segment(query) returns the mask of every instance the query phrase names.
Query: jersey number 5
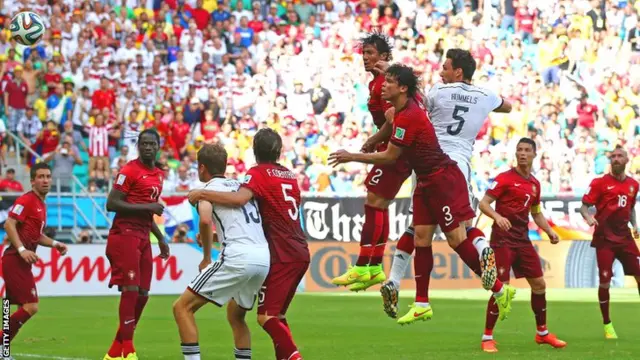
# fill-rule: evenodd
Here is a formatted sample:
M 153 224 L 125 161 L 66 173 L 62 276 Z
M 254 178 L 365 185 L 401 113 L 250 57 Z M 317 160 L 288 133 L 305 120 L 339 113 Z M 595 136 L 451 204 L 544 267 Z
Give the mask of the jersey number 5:
M 293 221 L 297 220 L 298 218 L 299 213 L 299 209 L 295 198 L 289 195 L 287 192 L 293 189 L 293 185 L 289 184 L 283 184 L 281 185 L 282 189 L 282 192 L 284 197 L 284 201 L 292 203 L 293 209 L 288 209 L 288 214 Z
M 455 129 L 453 124 L 447 127 L 447 133 L 453 136 L 457 135 L 462 131 L 465 121 L 465 119 L 461 116 L 469 112 L 469 108 L 467 107 L 456 105 L 452 115 L 453 119 L 457 121 Z

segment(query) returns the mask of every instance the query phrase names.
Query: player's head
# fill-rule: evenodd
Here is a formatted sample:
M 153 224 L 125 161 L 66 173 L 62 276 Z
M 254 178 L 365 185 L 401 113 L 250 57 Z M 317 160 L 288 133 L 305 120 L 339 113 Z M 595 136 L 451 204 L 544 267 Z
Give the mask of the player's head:
M 611 164 L 611 172 L 615 175 L 620 175 L 624 173 L 628 162 L 628 156 L 626 151 L 621 145 L 617 145 L 611 153 L 609 157 Z
M 138 139 L 137 145 L 139 156 L 142 161 L 146 163 L 152 163 L 155 161 L 160 144 L 160 136 L 154 129 L 148 129 L 143 131 L 139 134 Z
M 400 64 L 395 64 L 390 66 L 387 70 L 382 88 L 382 98 L 388 101 L 392 101 L 401 96 L 406 96 L 409 98 L 414 98 L 419 88 L 419 79 L 411 67 Z
M 227 166 L 227 153 L 223 146 L 216 144 L 205 144 L 197 153 L 198 170 L 199 180 L 202 182 L 206 182 L 217 176 L 223 176 Z
M 34 191 L 42 196 L 46 195 L 49 192 L 51 183 L 51 170 L 50 166 L 46 163 L 40 162 L 31 167 L 30 172 L 30 180 L 32 187 Z
M 517 163 L 519 167 L 531 167 L 536 156 L 537 152 L 537 146 L 535 142 L 530 138 L 523 137 L 518 141 L 516 151 L 516 155 Z
M 373 32 L 367 34 L 360 39 L 360 47 L 362 48 L 364 65 L 366 71 L 372 71 L 377 62 L 382 61 L 391 61 L 391 50 L 392 48 L 388 37 L 378 32 Z
M 446 59 L 442 66 L 442 69 L 440 75 L 444 83 L 465 82 L 470 82 L 476 69 L 476 62 L 469 51 L 460 49 L 449 49 L 446 54 Z
M 282 148 L 282 140 L 279 134 L 270 128 L 263 128 L 258 131 L 255 136 L 253 142 L 253 150 L 257 163 L 277 163 L 280 157 Z

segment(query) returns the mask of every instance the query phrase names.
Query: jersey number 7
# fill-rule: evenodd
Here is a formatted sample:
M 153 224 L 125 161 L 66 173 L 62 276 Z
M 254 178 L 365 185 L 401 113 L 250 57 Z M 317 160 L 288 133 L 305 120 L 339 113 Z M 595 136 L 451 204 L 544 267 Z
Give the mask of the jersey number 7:
M 465 119 L 461 116 L 469 112 L 469 108 L 468 107 L 456 105 L 453 112 L 452 116 L 454 120 L 458 121 L 454 130 L 453 125 L 449 125 L 447 128 L 447 133 L 453 136 L 457 135 L 462 131 L 465 121 Z

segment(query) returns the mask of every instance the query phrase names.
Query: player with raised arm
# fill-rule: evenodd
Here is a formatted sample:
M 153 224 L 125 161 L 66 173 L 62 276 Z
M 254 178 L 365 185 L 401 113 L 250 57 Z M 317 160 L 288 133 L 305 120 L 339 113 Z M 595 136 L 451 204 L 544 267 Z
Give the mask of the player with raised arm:
M 634 238 L 638 238 L 639 231 L 635 211 L 639 183 L 625 174 L 626 166 L 629 160 L 627 153 L 619 144 L 610 155 L 611 168 L 610 173 L 593 180 L 582 200 L 583 204 L 580 209 L 581 214 L 589 226 L 595 226 L 591 245 L 596 251 L 599 279 L 598 295 L 604 326 L 605 338 L 610 339 L 618 338 L 610 318 L 609 309 L 609 290 L 612 274 L 613 263 L 616 258 L 622 265 L 626 275 L 635 276 L 640 294 L 640 252 Z M 589 214 L 589 209 L 593 205 L 596 209 L 595 217 Z M 630 222 L 634 230 L 628 229 Z
M 387 164 L 377 164 L 371 168 L 365 181 L 367 189 L 367 196 L 365 202 L 365 217 L 361 233 L 360 248 L 359 255 L 354 266 L 350 267 L 347 272 L 333 279 L 332 283 L 336 285 L 345 286 L 351 285 L 350 290 L 355 291 L 365 290 L 371 286 L 384 282 L 387 279 L 382 267 L 382 260 L 389 234 L 389 221 L 388 208 L 391 202 L 396 196 L 402 185 L 411 174 L 411 170 L 406 160 L 402 157 L 393 163 Z M 391 60 L 391 47 L 387 38 L 379 33 L 371 33 L 364 37 L 361 41 L 365 71 L 372 73 L 375 77 L 369 84 L 370 97 L 367 104 L 374 123 L 380 129 L 363 145 L 362 152 L 384 151 L 390 138 L 392 126 L 386 118 L 392 118 L 392 106 L 381 97 L 382 85 L 384 81 L 384 73 L 378 72 L 375 66 L 378 62 Z
M 248 170 L 243 186 L 236 192 L 225 192 L 205 190 L 192 190 L 189 194 L 189 202 L 204 201 L 231 207 L 241 207 L 255 198 L 258 203 L 265 233 L 271 254 L 271 268 L 259 295 L 258 322 L 269 335 L 273 342 L 277 359 L 297 360 L 302 358 L 293 339 L 286 317 L 287 310 L 296 292 L 297 287 L 309 267 L 310 256 L 305 236 L 300 223 L 300 212 L 301 197 L 295 174 L 285 167 L 278 164 L 282 148 L 282 139 L 276 132 L 268 128 L 262 128 L 256 134 L 252 143 L 257 165 Z M 247 214 L 247 218 L 255 215 Z
M 449 244 L 472 270 L 485 279 L 477 251 L 466 233 L 464 222 L 474 217 L 474 213 L 470 206 L 465 178 L 454 162 L 440 148 L 435 131 L 421 102 L 415 101 L 415 97 L 418 87 L 418 78 L 410 67 L 396 64 L 388 67 L 381 95 L 392 104 L 395 110 L 391 140 L 385 151 L 369 154 L 354 154 L 341 150 L 330 155 L 329 160 L 332 165 L 351 162 L 357 162 L 375 164 L 390 164 L 402 156 L 406 157 L 417 176 L 418 182 L 413 198 L 414 213 L 413 222 L 415 231 L 416 257 L 414 265 L 417 293 L 415 302 L 411 307 L 411 311 L 397 321 L 401 324 L 406 324 L 418 320 L 429 320 L 432 316 L 432 311 L 427 299 L 427 292 L 429 272 L 424 255 L 438 225 L 442 228 Z M 511 303 L 515 290 L 508 285 L 504 285 L 493 275 L 492 282 L 483 282 L 483 286 L 488 287 L 493 291 L 500 308 L 500 316 L 503 320 L 511 310 Z
M 162 189 L 164 175 L 162 170 L 154 165 L 159 148 L 160 138 L 155 130 L 143 130 L 139 135 L 137 145 L 139 157 L 127 163 L 119 172 L 108 196 L 106 207 L 108 211 L 116 212 L 107 240 L 106 255 L 111 265 L 111 276 L 109 287 L 116 285 L 121 292 L 119 308 L 119 327 L 114 340 L 103 360 L 119 359 L 138 360 L 133 343 L 133 334 L 148 299 L 153 269 L 150 232 L 158 239 L 161 259 L 169 258 L 169 248 L 162 233 L 153 221 L 153 215 L 162 215 L 164 206 L 158 202 Z
M 499 279 L 505 284 L 509 283 L 511 269 L 517 278 L 525 277 L 531 288 L 531 306 L 534 313 L 537 327 L 535 341 L 539 344 L 548 344 L 555 348 L 564 348 L 567 344 L 548 331 L 546 321 L 546 286 L 540 259 L 528 236 L 529 213 L 535 222 L 548 236 L 552 244 L 557 244 L 560 240 L 548 223 L 541 210 L 540 201 L 540 183 L 531 173 L 533 161 L 536 156 L 536 144 L 531 138 L 523 138 L 518 141 L 516 152 L 517 166 L 498 175 L 492 185 L 480 202 L 480 211 L 494 220 L 490 241 L 495 253 Z M 495 297 L 491 297 L 487 307 L 485 331 L 482 338 L 481 349 L 486 352 L 497 352 L 496 342 L 493 338 L 493 330 L 498 318 L 498 310 Z M 495 202 L 495 211 L 490 205 Z
M 34 277 L 32 271 L 32 265 L 38 261 L 36 250 L 38 245 L 55 248 L 61 255 L 65 255 L 67 251 L 67 246 L 48 237 L 43 232 L 46 223 L 47 215 L 45 199 L 50 189 L 51 181 L 51 168 L 45 163 L 36 163 L 30 170 L 30 181 L 33 189 L 17 198 L 9 210 L 8 217 L 4 225 L 10 244 L 2 256 L 2 269 L 6 290 L 6 296 L 12 304 L 16 304 L 19 308 L 9 317 L 9 341 L 12 341 L 22 326 L 37 313 L 39 301 Z
M 269 271 L 270 258 L 269 247 L 263 231 L 262 222 L 257 204 L 252 200 L 241 207 L 228 207 L 200 200 L 197 205 L 200 217 L 199 234 L 203 249 L 203 259 L 199 266 L 200 272 L 174 304 L 173 311 L 180 335 L 182 352 L 185 360 L 200 360 L 200 349 L 198 341 L 198 330 L 195 319 L 195 313 L 208 302 L 221 306 L 228 302 L 227 316 L 233 331 L 235 344 L 234 355 L 236 359 L 251 359 L 250 331 L 245 321 L 245 314 L 252 309 L 257 295 Z M 203 189 L 225 193 L 235 193 L 240 189 L 241 183 L 233 179 L 225 179 L 224 174 L 227 164 L 227 153 L 221 145 L 205 145 L 197 153 L 199 181 L 207 183 Z M 215 236 L 223 246 L 218 261 L 212 262 L 211 251 Z M 214 235 L 213 222 L 220 233 Z

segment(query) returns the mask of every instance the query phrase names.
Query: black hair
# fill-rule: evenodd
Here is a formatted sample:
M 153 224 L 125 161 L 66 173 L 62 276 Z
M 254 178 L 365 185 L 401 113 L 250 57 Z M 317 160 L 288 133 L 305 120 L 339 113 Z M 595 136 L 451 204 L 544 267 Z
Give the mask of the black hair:
M 198 164 L 204 165 L 210 175 L 220 175 L 224 174 L 226 169 L 227 163 L 227 159 L 228 155 L 224 147 L 218 144 L 206 144 L 197 152 L 197 160 Z
M 42 170 L 45 169 L 51 171 L 51 167 L 46 163 L 42 162 L 39 162 L 32 166 L 30 170 L 30 178 L 31 180 L 35 180 L 37 173 L 38 170 Z
M 160 137 L 158 133 L 158 132 L 153 129 L 147 129 L 140 132 L 140 133 L 138 137 L 137 142 L 140 143 L 142 136 L 146 134 L 151 134 L 155 137 L 158 144 L 160 144 Z
M 473 78 L 477 65 L 475 60 L 469 51 L 461 49 L 449 49 L 446 54 L 446 58 L 451 60 L 451 64 L 453 69 L 461 69 L 463 74 L 463 79 L 469 81 Z
M 259 163 L 276 163 L 280 157 L 282 148 L 282 140 L 279 134 L 270 128 L 261 128 L 256 134 L 253 141 L 253 149 L 256 160 Z
M 518 142 L 518 146 L 520 144 L 528 144 L 532 146 L 534 153 L 537 152 L 537 146 L 535 142 L 535 141 L 530 138 L 526 137 L 522 137 Z
M 414 98 L 418 92 L 420 84 L 419 78 L 412 68 L 408 66 L 400 64 L 394 64 L 389 67 L 386 72 L 386 76 L 389 76 L 395 78 L 399 85 L 407 87 L 407 94 L 409 98 Z
M 365 46 L 370 45 L 374 47 L 380 55 L 387 53 L 387 57 L 384 59 L 388 61 L 392 60 L 392 54 L 391 56 L 392 46 L 389 37 L 379 32 L 371 32 L 360 38 L 360 47 L 362 50 Z

